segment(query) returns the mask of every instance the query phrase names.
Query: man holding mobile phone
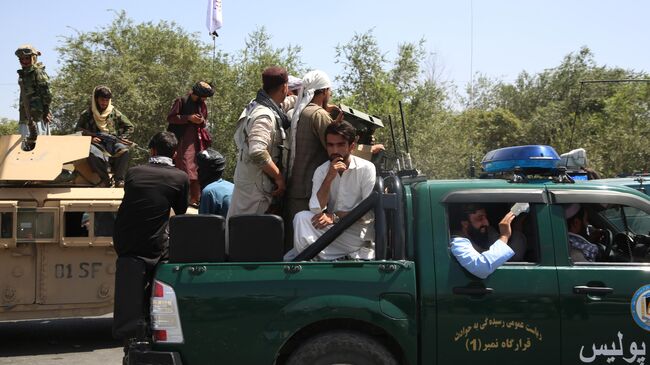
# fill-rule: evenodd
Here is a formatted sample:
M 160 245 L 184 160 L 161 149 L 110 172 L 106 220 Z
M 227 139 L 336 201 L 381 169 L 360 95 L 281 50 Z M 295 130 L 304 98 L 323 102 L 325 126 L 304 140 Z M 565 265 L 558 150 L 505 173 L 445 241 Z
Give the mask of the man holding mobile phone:
M 509 244 L 512 233 L 511 225 L 516 215 L 510 211 L 505 215 L 499 223 L 499 234 L 497 240 L 491 240 L 490 229 L 490 224 L 488 220 L 486 210 L 483 206 L 476 204 L 467 204 L 462 206 L 460 222 L 460 231 L 452 237 L 451 246 L 451 251 L 461 265 L 472 274 L 482 279 L 486 278 L 504 263 L 514 256 L 515 252 Z

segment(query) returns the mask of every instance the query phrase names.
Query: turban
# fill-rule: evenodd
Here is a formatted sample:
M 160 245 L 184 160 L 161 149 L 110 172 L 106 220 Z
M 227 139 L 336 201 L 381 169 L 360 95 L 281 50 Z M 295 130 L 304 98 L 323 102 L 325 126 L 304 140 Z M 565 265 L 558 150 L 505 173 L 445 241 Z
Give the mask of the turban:
M 568 219 L 573 218 L 579 211 L 581 207 L 581 205 L 577 203 L 572 203 L 574 204 L 571 204 L 565 208 L 565 218 Z
M 212 86 L 208 83 L 203 81 L 198 81 L 200 82 L 195 83 L 193 87 L 192 88 L 192 93 L 200 97 L 212 97 L 214 94 L 214 90 Z
M 331 82 L 328 76 L 325 72 L 318 70 L 314 70 L 305 74 L 302 79 L 302 91 L 298 93 L 298 97 L 294 109 L 291 122 L 291 146 L 289 164 L 289 174 L 291 174 L 291 170 L 295 156 L 297 123 L 303 110 L 311 101 L 314 96 L 316 90 L 331 88 Z
M 288 78 L 288 86 L 289 90 L 298 90 L 303 86 L 302 83 L 302 79 L 299 78 L 292 75 L 289 75 Z

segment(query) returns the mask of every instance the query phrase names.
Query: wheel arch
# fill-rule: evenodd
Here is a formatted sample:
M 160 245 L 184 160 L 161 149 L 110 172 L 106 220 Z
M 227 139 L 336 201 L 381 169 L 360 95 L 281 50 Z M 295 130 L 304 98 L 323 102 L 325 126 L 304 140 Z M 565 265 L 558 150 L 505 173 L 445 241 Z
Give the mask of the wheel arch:
M 345 318 L 335 318 L 318 321 L 310 324 L 302 328 L 293 334 L 282 346 L 276 358 L 275 365 L 284 365 L 290 354 L 300 346 L 304 342 L 317 335 L 328 332 L 342 330 L 359 333 L 369 336 L 378 341 L 390 351 L 400 364 L 404 364 L 408 365 L 404 350 L 397 340 L 384 329 L 378 326 L 368 322 L 355 319 Z

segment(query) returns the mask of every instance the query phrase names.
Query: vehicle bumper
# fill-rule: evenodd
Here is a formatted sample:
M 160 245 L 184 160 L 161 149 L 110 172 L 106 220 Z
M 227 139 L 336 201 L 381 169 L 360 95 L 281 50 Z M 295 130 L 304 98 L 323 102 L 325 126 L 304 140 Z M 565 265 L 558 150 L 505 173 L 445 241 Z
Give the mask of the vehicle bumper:
M 181 357 L 179 353 L 175 352 L 169 352 L 145 350 L 129 349 L 128 356 L 128 362 L 125 364 L 132 365 L 182 365 Z

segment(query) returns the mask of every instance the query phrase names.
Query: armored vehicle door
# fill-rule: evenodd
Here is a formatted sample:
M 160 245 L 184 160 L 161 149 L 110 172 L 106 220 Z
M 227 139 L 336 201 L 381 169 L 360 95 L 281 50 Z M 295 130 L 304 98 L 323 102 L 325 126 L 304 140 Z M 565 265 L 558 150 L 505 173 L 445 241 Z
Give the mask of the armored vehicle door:
M 562 322 L 562 363 L 643 363 L 650 348 L 650 238 L 650 203 L 645 196 L 626 188 L 611 190 L 579 190 L 569 187 L 549 188 L 552 203 L 551 207 L 552 233 L 556 245 L 555 256 L 557 262 Z M 570 227 L 589 242 L 568 238 Z M 593 258 L 588 247 L 597 247 L 597 252 Z M 581 229 L 576 228 L 580 220 L 587 223 Z M 578 222 L 571 217 L 579 217 Z
M 0 202 L 0 276 L 2 279 L 0 282 L 0 306 L 4 308 L 8 309 L 16 305 L 34 303 L 36 292 L 36 280 L 35 261 L 36 254 L 34 245 L 23 243 L 18 243 L 18 231 L 19 224 L 17 223 L 18 201 L 12 201 L 4 200 Z
M 106 302 L 112 300 L 116 256 L 114 252 L 112 241 L 113 226 L 116 212 L 119 206 L 119 201 L 51 201 L 52 205 L 56 204 L 60 214 L 57 218 L 57 225 L 60 229 L 60 240 L 49 244 L 43 243 L 38 246 L 40 262 L 39 269 L 39 300 L 40 304 L 95 303 Z
M 449 188 L 430 185 L 431 203 L 431 237 L 435 268 L 437 300 L 437 334 L 428 338 L 435 338 L 438 364 L 559 364 L 560 355 L 557 349 L 561 347 L 557 279 L 554 260 L 553 239 L 549 227 L 549 210 L 543 188 L 506 189 L 500 188 L 455 190 L 449 193 Z M 498 230 L 498 223 L 516 202 L 530 204 L 529 213 L 522 213 L 512 224 L 513 234 L 509 244 L 515 251 L 515 256 L 484 279 L 475 276 L 463 268 L 449 250 L 451 239 L 459 229 L 460 219 L 459 215 L 466 204 L 477 204 L 485 209 L 489 220 L 488 239 L 490 243 L 496 240 L 489 232 Z M 425 348 L 433 343 L 422 343 Z

